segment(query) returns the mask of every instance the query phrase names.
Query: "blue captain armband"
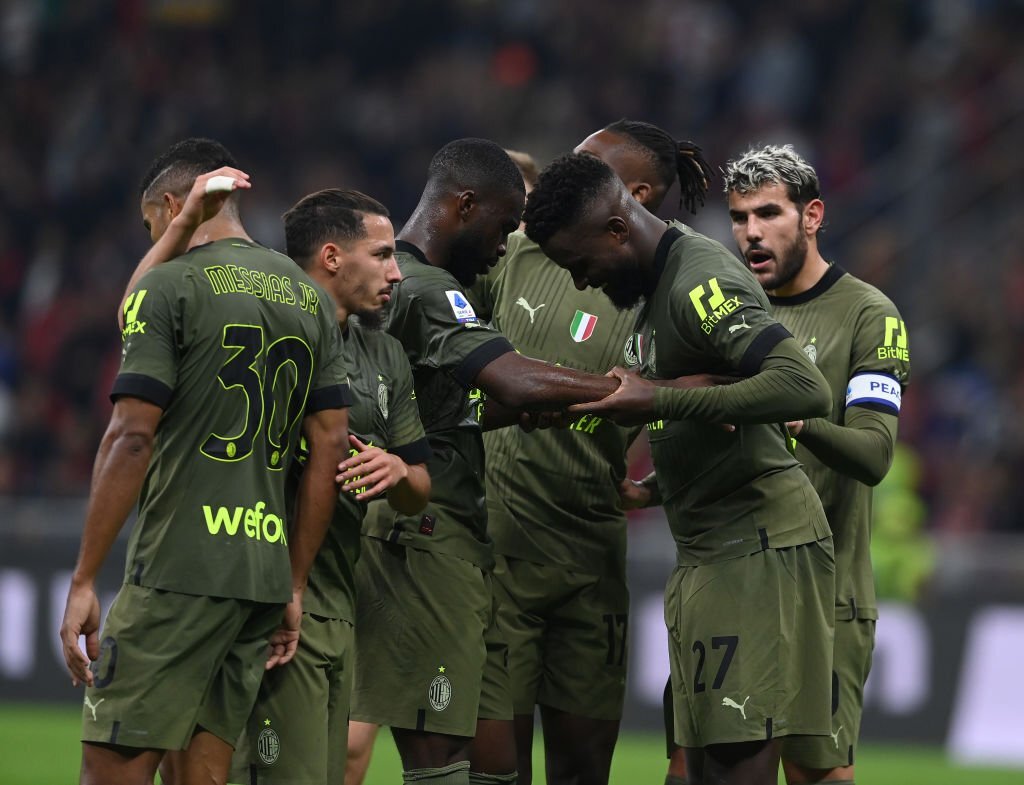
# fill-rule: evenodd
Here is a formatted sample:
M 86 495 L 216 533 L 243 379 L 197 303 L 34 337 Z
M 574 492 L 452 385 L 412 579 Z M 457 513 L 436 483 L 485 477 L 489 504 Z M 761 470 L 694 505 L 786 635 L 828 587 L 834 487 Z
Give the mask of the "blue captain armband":
M 902 386 L 896 378 L 887 374 L 873 373 L 859 373 L 851 378 L 848 384 L 846 398 L 846 408 L 857 405 L 889 411 L 894 414 L 899 414 L 901 404 Z

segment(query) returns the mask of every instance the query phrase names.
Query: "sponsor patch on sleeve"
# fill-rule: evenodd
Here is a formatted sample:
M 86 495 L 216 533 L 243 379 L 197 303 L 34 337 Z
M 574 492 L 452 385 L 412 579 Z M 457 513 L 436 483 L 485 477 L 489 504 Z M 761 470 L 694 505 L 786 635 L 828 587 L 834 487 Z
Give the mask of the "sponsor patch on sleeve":
M 846 397 L 846 406 L 877 404 L 890 408 L 893 412 L 898 414 L 900 410 L 902 388 L 900 383 L 893 377 L 888 375 L 875 373 L 860 373 L 851 378 L 848 385 Z
M 454 290 L 447 290 L 446 295 L 449 301 L 455 317 L 458 322 L 462 323 L 473 322 L 477 322 L 477 317 L 471 305 L 461 292 Z

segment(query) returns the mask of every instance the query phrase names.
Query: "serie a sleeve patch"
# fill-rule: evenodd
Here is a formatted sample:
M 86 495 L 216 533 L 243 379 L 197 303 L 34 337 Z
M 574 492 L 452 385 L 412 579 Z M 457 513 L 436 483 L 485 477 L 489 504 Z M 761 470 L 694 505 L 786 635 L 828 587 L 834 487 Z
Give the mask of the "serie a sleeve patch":
M 453 290 L 447 290 L 445 293 L 448 299 L 454 315 L 457 321 L 462 324 L 472 321 L 477 321 L 477 317 L 473 308 L 461 292 Z
M 902 387 L 899 381 L 890 375 L 875 373 L 860 373 L 851 378 L 847 387 L 846 406 L 875 404 L 885 407 L 896 413 L 900 412 Z

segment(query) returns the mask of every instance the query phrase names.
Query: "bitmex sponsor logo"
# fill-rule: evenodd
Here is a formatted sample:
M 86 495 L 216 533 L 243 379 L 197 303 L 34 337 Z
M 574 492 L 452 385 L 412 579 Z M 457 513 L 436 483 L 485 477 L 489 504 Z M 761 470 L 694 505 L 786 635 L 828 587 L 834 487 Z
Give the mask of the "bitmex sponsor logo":
M 287 545 L 285 525 L 281 517 L 265 511 L 267 503 L 260 501 L 251 509 L 243 507 L 232 508 L 203 506 L 203 511 L 209 534 L 215 536 L 222 532 L 228 536 L 235 536 L 241 532 L 248 538 Z

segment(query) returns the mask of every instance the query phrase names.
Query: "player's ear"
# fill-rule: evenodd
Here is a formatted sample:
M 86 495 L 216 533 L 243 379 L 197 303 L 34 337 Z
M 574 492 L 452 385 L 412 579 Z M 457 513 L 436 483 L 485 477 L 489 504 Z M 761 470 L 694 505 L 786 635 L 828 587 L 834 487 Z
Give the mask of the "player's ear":
M 819 199 L 813 199 L 804 207 L 802 219 L 803 223 L 803 229 L 806 234 L 813 237 L 819 231 L 824 219 L 824 203 Z
M 173 194 L 165 191 L 162 195 L 162 203 L 168 213 L 168 220 L 171 220 L 179 214 L 183 208 L 184 204 L 184 199 L 180 200 Z
M 340 251 L 339 247 L 335 243 L 328 242 L 321 247 L 318 261 L 321 267 L 332 274 L 336 274 L 341 264 Z
M 614 215 L 609 217 L 606 223 L 606 230 L 615 237 L 620 244 L 624 244 L 628 241 L 629 235 L 629 227 L 625 220 L 620 216 Z
M 477 202 L 475 192 L 471 190 L 466 190 L 461 192 L 457 196 L 457 211 L 460 219 L 464 220 L 468 219 L 469 215 L 475 208 Z
M 650 183 L 644 182 L 633 182 L 628 186 L 633 197 L 636 201 L 643 205 L 647 204 L 651 196 L 653 189 Z

